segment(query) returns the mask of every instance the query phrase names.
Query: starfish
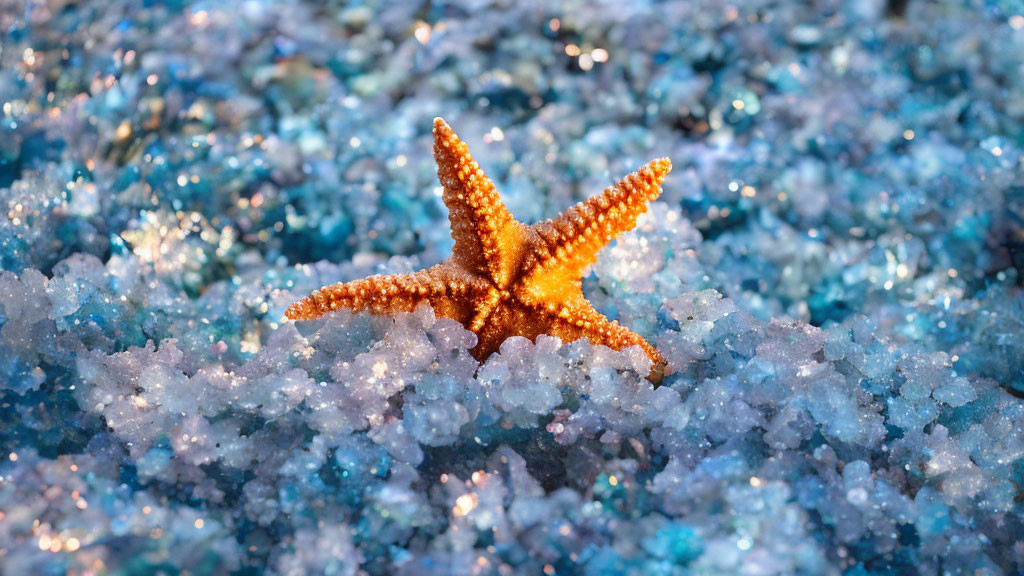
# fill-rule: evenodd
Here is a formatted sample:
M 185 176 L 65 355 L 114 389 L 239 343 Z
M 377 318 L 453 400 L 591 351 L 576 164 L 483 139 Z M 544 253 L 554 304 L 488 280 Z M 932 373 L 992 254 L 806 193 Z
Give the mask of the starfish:
M 494 185 L 470 154 L 466 145 L 442 118 L 433 120 L 434 153 L 454 241 L 453 255 L 438 265 L 413 273 L 381 275 L 320 288 L 288 308 L 285 316 L 292 320 L 310 320 L 341 308 L 385 314 L 412 310 L 420 303 L 429 302 L 437 315 L 455 319 L 477 335 L 477 344 L 470 352 L 480 363 L 494 353 L 508 336 L 518 335 L 534 340 L 540 333 L 556 336 L 567 342 L 583 338 L 616 350 L 639 345 L 653 363 L 647 378 L 658 387 L 667 365 L 662 355 L 641 336 L 602 315 L 587 300 L 581 290 L 584 270 L 596 261 L 599 251 L 620 233 L 633 229 L 639 215 L 647 210 L 648 203 L 658 197 L 672 163 L 666 158 L 653 160 L 618 183 L 572 207 L 558 217 L 529 226 L 515 220 L 498 196 Z

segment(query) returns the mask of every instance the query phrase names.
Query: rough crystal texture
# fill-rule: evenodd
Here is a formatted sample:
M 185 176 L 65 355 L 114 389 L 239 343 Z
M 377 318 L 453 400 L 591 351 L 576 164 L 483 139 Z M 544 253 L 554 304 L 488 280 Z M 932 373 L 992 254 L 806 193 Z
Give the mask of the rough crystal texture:
M 1024 275 L 1024 6 L 1018 2 L 876 1 L 830 4 L 733 1 L 582 3 L 575 2 L 319 3 L 298 1 L 0 3 L 0 563 L 0 574 L 906 574 L 1014 574 L 1024 569 Z M 379 273 L 405 273 L 438 263 L 451 254 L 451 237 L 431 150 L 431 121 L 440 114 L 457 126 L 516 218 L 529 224 L 552 217 L 655 157 L 669 156 L 675 167 L 659 200 L 589 268 L 582 291 L 600 312 L 629 326 L 656 347 L 674 369 L 657 391 L 642 377 L 651 362 L 639 347 L 615 351 L 583 341 L 508 339 L 481 366 L 472 356 L 474 334 L 423 306 L 391 317 L 341 311 L 310 323 L 282 322 L 286 307 L 315 288 Z

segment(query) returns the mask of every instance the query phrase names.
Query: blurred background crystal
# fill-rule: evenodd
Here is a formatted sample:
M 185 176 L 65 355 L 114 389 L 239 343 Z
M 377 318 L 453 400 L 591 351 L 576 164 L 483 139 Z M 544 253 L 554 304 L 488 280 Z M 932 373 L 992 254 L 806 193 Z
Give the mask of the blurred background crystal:
M 0 574 L 788 574 L 1017 573 L 1024 568 L 1024 66 L 1024 1 L 868 0 L 864 2 L 459 0 L 454 2 L 132 1 L 5 0 L 0 7 Z M 431 120 L 443 115 L 467 142 L 515 215 L 528 223 L 551 217 L 657 156 L 671 156 L 676 169 L 638 228 L 604 251 L 583 287 L 599 310 L 644 334 L 677 369 L 657 391 L 637 373 L 644 355 L 549 339 L 509 339 L 480 369 L 469 355 L 475 336 L 426 308 L 391 318 L 344 312 L 307 324 L 281 323 L 286 305 L 322 284 L 431 265 L 450 254 L 451 241 L 431 151 Z

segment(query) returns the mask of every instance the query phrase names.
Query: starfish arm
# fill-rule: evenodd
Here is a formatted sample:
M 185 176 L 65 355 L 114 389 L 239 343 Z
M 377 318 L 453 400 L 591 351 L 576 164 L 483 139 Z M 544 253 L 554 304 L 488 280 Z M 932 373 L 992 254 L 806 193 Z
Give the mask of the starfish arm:
M 479 288 L 472 278 L 454 269 L 446 262 L 427 269 L 408 274 L 375 275 L 367 278 L 328 286 L 315 290 L 307 297 L 290 306 L 284 315 L 291 320 L 311 320 L 338 309 L 345 308 L 356 312 L 367 310 L 377 313 L 392 313 L 410 311 L 423 302 L 430 302 L 436 314 L 454 319 L 464 323 L 472 312 L 472 293 Z
M 649 343 L 643 337 L 614 321 L 610 320 L 592 307 L 588 301 L 581 296 L 555 308 L 555 318 L 547 332 L 568 342 L 586 337 L 592 344 L 600 344 L 616 350 L 620 350 L 635 345 L 639 345 L 653 363 L 648 378 L 655 386 L 659 385 L 665 373 L 667 363 L 664 357 Z M 547 307 L 549 314 L 553 308 Z
M 443 119 L 435 117 L 433 131 L 435 140 L 434 153 L 438 168 L 438 177 L 443 189 L 443 200 L 449 210 L 452 237 L 455 242 L 453 252 L 454 260 L 466 268 L 488 278 L 502 288 L 509 284 L 517 262 L 516 254 L 526 227 L 515 220 L 500 199 L 492 182 L 469 153 L 467 145 L 457 136 Z
M 526 316 L 523 310 L 500 305 L 490 305 L 485 301 L 477 310 L 474 320 L 485 318 L 485 322 L 478 326 L 474 331 L 478 337 L 476 346 L 471 350 L 471 354 L 479 361 L 483 362 L 492 354 L 498 351 L 501 345 L 507 337 L 512 335 L 523 336 L 533 340 L 543 331 L 526 321 Z
M 533 254 L 526 261 L 524 268 L 529 278 L 552 277 L 552 272 L 568 277 L 579 277 L 585 268 L 595 262 L 599 251 L 620 233 L 630 230 L 635 226 L 637 218 L 647 210 L 649 202 L 660 196 L 662 183 L 671 169 L 671 162 L 667 157 L 652 161 L 604 191 L 570 208 L 559 217 L 536 224 L 532 229 L 536 234 Z

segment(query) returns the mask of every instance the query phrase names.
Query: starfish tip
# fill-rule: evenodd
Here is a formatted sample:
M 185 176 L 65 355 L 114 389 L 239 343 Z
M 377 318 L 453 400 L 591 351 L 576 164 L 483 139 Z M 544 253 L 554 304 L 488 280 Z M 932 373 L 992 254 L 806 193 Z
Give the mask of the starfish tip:
M 284 314 L 284 320 L 296 321 L 301 320 L 305 320 L 307 315 L 303 314 L 303 300 L 295 303 L 288 307 Z
M 435 131 L 440 130 L 446 130 L 451 131 L 450 127 L 446 121 L 441 117 L 435 117 L 433 121 L 433 126 Z
M 659 175 L 667 175 L 672 169 L 672 161 L 667 157 L 662 157 L 651 161 L 649 165 L 654 172 Z

